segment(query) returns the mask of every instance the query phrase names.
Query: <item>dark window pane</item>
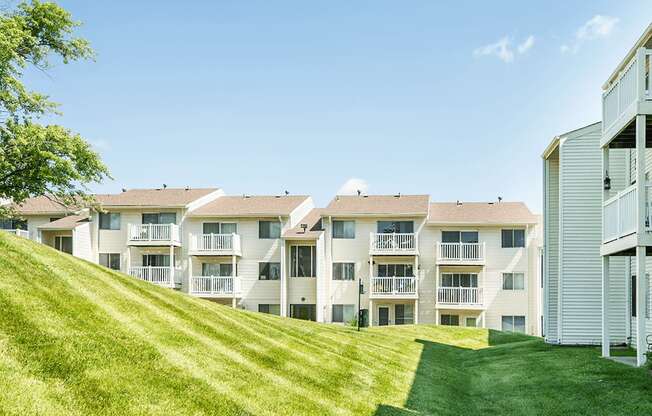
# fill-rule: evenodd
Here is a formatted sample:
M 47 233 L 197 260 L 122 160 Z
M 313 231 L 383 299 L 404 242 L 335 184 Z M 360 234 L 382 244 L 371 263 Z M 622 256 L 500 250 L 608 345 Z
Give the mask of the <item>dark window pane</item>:
M 276 262 L 271 263 L 267 262 L 260 262 L 259 265 L 259 280 L 280 280 L 280 263 Z
M 264 239 L 273 239 L 280 238 L 281 230 L 281 226 L 280 222 L 276 221 L 259 221 L 259 238 Z
M 456 243 L 460 242 L 460 232 L 458 231 L 442 231 L 442 242 L 445 243 Z
M 523 230 L 514 230 L 514 247 L 525 247 L 525 231 Z
M 333 305 L 332 314 L 332 321 L 335 322 L 344 322 L 343 317 L 343 305 Z
M 350 239 L 355 238 L 355 221 L 333 221 L 333 238 L 343 238 Z
M 501 235 L 502 233 L 502 247 L 505 248 L 509 248 L 513 247 L 513 230 L 502 230 Z
M 316 306 L 313 304 L 290 304 L 290 315 L 292 318 L 299 319 L 315 321 L 316 319 Z
M 470 232 L 468 231 L 464 231 L 466 232 L 461 232 L 461 242 L 466 243 L 478 243 L 479 241 L 478 232 L 474 231 Z
M 220 224 L 218 223 L 203 223 L 203 234 L 219 234 L 220 232 Z

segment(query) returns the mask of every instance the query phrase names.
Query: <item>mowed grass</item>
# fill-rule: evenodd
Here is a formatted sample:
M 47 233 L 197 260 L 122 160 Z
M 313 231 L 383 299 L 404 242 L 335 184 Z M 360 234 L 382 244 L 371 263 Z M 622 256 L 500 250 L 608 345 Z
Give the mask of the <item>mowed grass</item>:
M 129 415 L 133 414 L 246 415 L 358 414 L 363 415 L 461 415 L 484 414 L 517 415 L 652 415 L 652 379 L 646 369 L 635 369 L 599 358 L 596 348 L 565 348 L 546 345 L 540 339 L 479 329 L 415 326 L 376 328 L 358 333 L 354 329 L 294 320 L 236 310 L 151 285 L 55 251 L 30 241 L 0 233 L 0 415 Z

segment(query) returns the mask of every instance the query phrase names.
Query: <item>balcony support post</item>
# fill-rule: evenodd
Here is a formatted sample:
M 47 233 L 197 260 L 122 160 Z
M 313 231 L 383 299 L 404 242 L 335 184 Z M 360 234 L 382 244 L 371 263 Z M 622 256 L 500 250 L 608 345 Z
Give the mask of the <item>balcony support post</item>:
M 414 300 L 414 324 L 418 324 L 419 322 L 419 302 L 418 298 Z
M 602 256 L 602 357 L 610 357 L 610 345 L 609 322 L 609 312 L 608 314 L 609 306 L 609 256 Z
M 231 285 L 232 297 L 232 306 L 235 310 L 236 306 L 236 296 L 235 289 L 236 269 L 236 256 L 232 254 L 232 271 L 231 275 L 232 279 Z
M 187 293 L 192 293 L 192 279 L 193 273 L 192 275 L 193 261 L 193 256 L 188 256 L 188 280 Z
M 647 287 L 646 262 L 646 246 L 636 246 L 636 315 L 637 337 L 636 343 L 637 359 L 637 366 L 643 366 L 646 362 L 647 343 L 646 342 L 646 323 L 647 301 Z
M 637 215 L 637 231 L 639 240 L 644 235 L 645 229 L 645 205 L 646 201 L 645 194 L 645 188 L 646 158 L 645 152 L 646 148 L 646 115 L 636 115 L 636 122 L 636 185 L 637 207 L 636 213 Z
M 280 284 L 280 313 L 282 317 L 288 317 L 287 290 L 287 262 L 285 246 L 285 240 L 279 240 L 280 242 L 281 269 Z
M 170 267 L 169 271 L 170 275 L 169 279 L 170 279 L 169 285 L 170 287 L 174 287 L 175 282 L 174 281 L 174 266 L 175 262 L 174 253 L 174 246 L 170 244 L 170 252 L 169 256 L 170 260 Z

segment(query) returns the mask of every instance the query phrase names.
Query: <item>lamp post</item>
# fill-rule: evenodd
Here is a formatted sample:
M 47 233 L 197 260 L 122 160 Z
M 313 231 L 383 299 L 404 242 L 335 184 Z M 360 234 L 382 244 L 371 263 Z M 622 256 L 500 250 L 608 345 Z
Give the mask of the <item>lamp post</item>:
M 363 279 L 359 278 L 358 303 L 358 310 L 357 329 L 358 333 L 360 330 L 362 317 L 361 310 L 361 295 L 363 292 L 363 287 L 362 280 Z

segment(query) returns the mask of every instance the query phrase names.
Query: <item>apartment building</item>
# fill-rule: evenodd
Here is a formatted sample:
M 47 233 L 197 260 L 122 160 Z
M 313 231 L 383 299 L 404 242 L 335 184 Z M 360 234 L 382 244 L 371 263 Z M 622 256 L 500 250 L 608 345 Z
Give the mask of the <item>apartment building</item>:
M 373 195 L 337 196 L 324 208 L 316 208 L 310 196 L 228 196 L 219 188 L 195 189 L 128 189 L 118 194 L 96 196 L 102 209 L 70 211 L 52 220 L 25 214 L 26 226 L 39 229 L 42 242 L 57 247 L 47 233 L 65 233 L 70 238 L 65 251 L 158 285 L 184 291 L 192 295 L 243 309 L 329 323 L 349 323 L 357 318 L 359 309 L 364 324 L 375 326 L 428 323 L 510 330 L 540 334 L 539 277 L 540 229 L 538 219 L 521 203 L 501 202 L 479 203 L 431 203 L 429 195 Z
M 652 343 L 651 299 L 649 278 L 652 266 L 646 255 L 652 251 L 652 200 L 649 181 L 652 155 L 649 149 L 652 145 L 652 87 L 650 77 L 652 54 L 652 25 L 650 25 L 625 56 L 602 87 L 602 122 L 573 131 L 554 139 L 544 154 L 545 296 L 546 339 L 550 342 L 567 343 L 601 343 L 603 356 L 609 358 L 611 345 L 628 343 L 637 350 L 636 365 L 643 365 L 646 360 L 645 354 Z
M 600 179 L 602 167 L 600 144 L 602 129 L 601 122 L 590 125 L 556 136 L 543 153 L 544 253 L 544 333 L 546 342 L 567 345 L 599 345 L 602 341 L 601 293 L 602 261 L 600 253 L 601 235 L 603 184 Z M 610 262 L 610 319 L 611 343 L 624 344 L 631 335 L 631 330 L 622 324 L 627 314 L 627 274 L 625 257 L 618 257 Z M 629 180 L 626 168 L 630 164 L 629 150 L 621 149 L 613 152 L 609 162 L 610 179 L 613 189 L 624 188 Z

